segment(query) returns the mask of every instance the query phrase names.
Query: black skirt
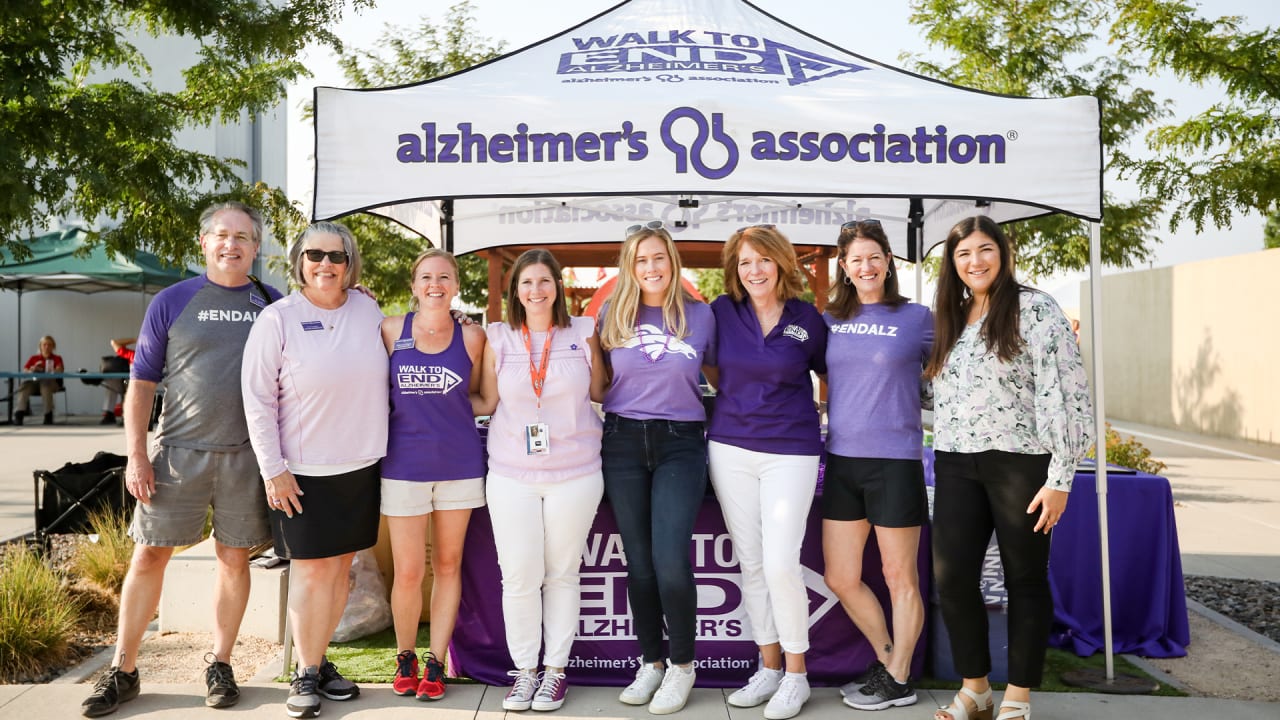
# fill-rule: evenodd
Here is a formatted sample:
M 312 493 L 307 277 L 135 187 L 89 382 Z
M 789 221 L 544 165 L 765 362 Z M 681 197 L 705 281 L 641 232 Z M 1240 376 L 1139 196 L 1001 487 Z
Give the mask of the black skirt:
M 303 511 L 290 518 L 281 510 L 273 510 L 270 514 L 271 528 L 277 555 L 287 559 L 322 559 L 373 547 L 378 538 L 380 487 L 380 462 L 351 472 L 328 476 L 294 475 L 303 494 L 300 498 Z

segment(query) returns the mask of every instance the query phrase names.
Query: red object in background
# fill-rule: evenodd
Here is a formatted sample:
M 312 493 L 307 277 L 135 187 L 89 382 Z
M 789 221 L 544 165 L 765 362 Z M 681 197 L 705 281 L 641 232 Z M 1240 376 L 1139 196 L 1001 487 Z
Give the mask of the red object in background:
M 595 292 L 583 312 L 583 316 L 595 318 L 605 302 L 614 290 L 618 279 L 616 275 L 603 283 Z M 698 301 L 706 302 L 691 281 L 681 276 L 681 286 Z

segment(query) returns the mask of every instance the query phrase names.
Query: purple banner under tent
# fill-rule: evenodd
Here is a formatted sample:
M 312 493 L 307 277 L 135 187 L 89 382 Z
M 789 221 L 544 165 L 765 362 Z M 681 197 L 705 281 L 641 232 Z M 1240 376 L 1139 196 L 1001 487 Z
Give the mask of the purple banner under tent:
M 612 512 L 607 501 L 602 502 L 584 552 L 579 629 L 570 656 L 567 674 L 572 684 L 622 686 L 631 681 L 637 668 L 639 648 L 632 631 L 626 591 L 626 564 Z M 757 652 L 742 603 L 739 571 L 716 499 L 709 493 L 698 515 L 690 551 L 698 587 L 697 685 L 701 687 L 740 687 L 757 666 Z M 474 511 L 465 544 L 462 601 L 450 651 L 456 672 L 490 685 L 508 685 L 511 662 L 506 649 L 501 603 L 501 586 L 489 515 L 483 507 Z M 876 659 L 869 643 L 855 628 L 823 580 L 820 508 L 815 500 L 802 548 L 801 562 L 809 591 L 811 648 L 807 658 L 808 676 L 814 686 L 843 684 Z M 866 550 L 864 565 L 869 584 L 886 608 L 889 599 L 880 570 L 879 552 L 873 537 Z M 918 564 L 925 598 L 929 590 L 929 535 L 926 527 L 922 539 Z M 913 660 L 913 674 L 919 675 L 924 667 L 925 643 L 920 642 Z

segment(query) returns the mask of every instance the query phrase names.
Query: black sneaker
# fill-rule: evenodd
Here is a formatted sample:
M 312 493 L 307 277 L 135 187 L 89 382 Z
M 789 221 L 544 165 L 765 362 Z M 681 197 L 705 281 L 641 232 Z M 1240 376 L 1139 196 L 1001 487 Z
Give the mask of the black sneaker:
M 236 704 L 240 696 L 232 668 L 229 664 L 218 661 L 214 653 L 207 653 L 204 659 L 208 664 L 205 675 L 205 680 L 207 688 L 205 703 L 207 707 L 216 708 L 225 708 Z
M 884 665 L 877 659 L 873 664 L 857 675 L 849 682 L 840 687 L 839 691 L 842 698 L 855 694 L 870 682 L 871 679 L 880 673 L 885 671 Z
M 45 413 L 42 424 L 48 426 L 54 424 L 53 417 L 53 413 Z
M 311 666 L 299 671 L 295 671 L 292 679 L 290 692 L 286 705 L 287 715 L 292 718 L 314 718 L 320 714 L 321 704 L 321 697 L 318 691 L 319 675 L 317 666 Z
M 27 411 L 19 410 L 14 413 L 14 424 L 18 426 L 23 426 L 25 417 L 29 414 Z
M 113 666 L 97 680 L 91 695 L 82 704 L 82 714 L 87 717 L 98 717 L 115 712 L 120 703 L 130 701 L 138 696 L 140 689 L 140 676 L 136 669 L 131 673 L 124 672 L 117 667 Z
M 342 676 L 334 664 L 323 656 L 319 671 L 319 678 L 318 688 L 321 695 L 330 700 L 343 701 L 354 699 L 360 694 L 359 686 Z
M 898 683 L 887 670 L 877 674 L 859 691 L 844 698 L 844 704 L 859 710 L 875 711 L 897 706 L 907 706 L 915 704 L 918 699 L 910 683 Z

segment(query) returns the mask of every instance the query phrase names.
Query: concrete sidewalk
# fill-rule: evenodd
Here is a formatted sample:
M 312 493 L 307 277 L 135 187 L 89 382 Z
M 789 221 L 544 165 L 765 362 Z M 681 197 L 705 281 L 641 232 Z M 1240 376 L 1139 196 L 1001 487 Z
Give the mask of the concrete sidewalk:
M 644 708 L 624 705 L 617 701 L 618 688 L 571 687 L 564 707 L 553 713 L 507 713 L 500 705 L 507 689 L 475 685 L 451 685 L 446 698 L 429 704 L 394 695 L 387 684 L 364 686 L 361 697 L 349 702 L 324 701 L 321 718 L 373 718 L 388 720 L 430 717 L 445 720 L 547 717 L 562 720 L 594 718 L 653 720 Z M 1217 720 L 1276 720 L 1280 705 L 1268 703 L 1162 697 L 1034 693 L 1033 710 L 1036 720 L 1074 718 L 1132 720 L 1210 719 Z M 242 699 L 234 708 L 218 711 L 203 708 L 203 685 L 146 685 L 144 676 L 143 693 L 110 717 L 129 718 L 209 718 L 233 717 L 248 720 L 285 718 L 286 685 L 249 684 L 242 687 Z M 54 684 L 31 686 L 0 686 L 0 717 L 27 720 L 62 720 L 79 716 L 79 706 L 89 686 Z M 849 720 L 853 718 L 929 718 L 933 708 L 950 701 L 950 691 L 919 691 L 918 705 L 879 713 L 862 713 L 844 706 L 835 688 L 817 688 L 799 717 L 805 720 Z M 726 705 L 727 690 L 696 689 L 685 709 L 672 718 L 756 720 L 762 716 L 762 708 L 740 709 Z

